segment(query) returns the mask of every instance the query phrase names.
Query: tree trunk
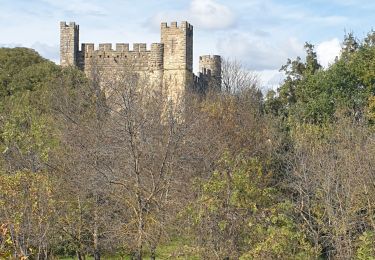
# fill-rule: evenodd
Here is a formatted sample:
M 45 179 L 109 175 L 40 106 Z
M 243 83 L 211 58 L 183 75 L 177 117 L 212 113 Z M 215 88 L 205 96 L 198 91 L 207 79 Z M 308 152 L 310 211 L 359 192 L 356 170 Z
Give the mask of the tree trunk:
M 142 258 L 142 254 L 143 230 L 143 213 L 141 209 L 139 216 L 138 231 L 138 237 L 136 253 L 136 260 L 141 260 Z
M 93 234 L 94 252 L 94 260 L 100 260 L 99 242 L 98 236 L 98 217 L 97 206 L 95 206 L 94 213 L 94 230 Z
M 80 251 L 77 251 L 77 256 L 78 260 L 84 260 L 84 257 L 83 259 L 82 255 Z
M 152 260 L 156 260 L 156 249 L 157 248 L 153 247 L 151 249 L 151 255 L 150 259 Z
M 142 253 L 143 235 L 143 226 L 144 228 L 143 219 L 143 215 L 142 202 L 139 195 L 138 196 L 138 200 L 139 206 L 140 212 L 139 210 L 138 227 L 138 233 L 137 244 L 137 248 L 136 252 L 135 259 L 140 260 L 142 259 Z

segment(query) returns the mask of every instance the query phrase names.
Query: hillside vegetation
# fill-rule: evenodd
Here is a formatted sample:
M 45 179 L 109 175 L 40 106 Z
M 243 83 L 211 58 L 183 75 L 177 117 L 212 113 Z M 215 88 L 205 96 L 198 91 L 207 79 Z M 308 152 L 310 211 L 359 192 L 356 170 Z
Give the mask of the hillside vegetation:
M 148 89 L 147 81 L 128 71 L 111 85 L 112 93 L 104 95 L 100 87 L 100 72 L 90 82 L 82 72 L 74 68 L 63 68 L 41 57 L 33 50 L 22 48 L 0 48 L 0 259 L 57 259 L 61 258 L 98 259 L 269 259 L 375 259 L 375 33 L 371 31 L 365 39 L 359 41 L 351 34 L 345 36 L 341 55 L 326 70 L 319 65 L 313 44 L 305 43 L 306 57 L 288 61 L 281 69 L 287 77 L 277 91 L 270 91 L 263 96 L 254 77 L 237 62 L 225 61 L 223 79 L 230 79 L 221 93 L 206 93 L 205 97 L 189 94 L 183 109 L 168 106 L 161 91 Z

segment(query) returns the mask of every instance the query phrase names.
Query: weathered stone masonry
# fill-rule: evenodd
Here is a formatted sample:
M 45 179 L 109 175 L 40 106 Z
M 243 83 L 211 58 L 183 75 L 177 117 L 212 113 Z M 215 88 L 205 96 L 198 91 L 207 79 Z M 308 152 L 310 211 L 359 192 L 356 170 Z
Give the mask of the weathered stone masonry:
M 114 76 L 114 73 L 127 69 L 140 73 L 144 73 L 150 80 L 151 84 L 156 87 L 163 87 L 167 91 L 169 99 L 176 100 L 182 97 L 187 90 L 192 89 L 201 91 L 205 91 L 209 88 L 220 89 L 221 79 L 221 57 L 216 55 L 214 56 L 201 56 L 199 62 L 199 75 L 193 75 L 193 26 L 186 22 L 181 22 L 178 26 L 177 22 L 172 22 L 169 26 L 166 22 L 161 24 L 161 43 L 155 43 L 151 44 L 151 49 L 147 49 L 146 43 L 134 43 L 131 50 L 129 44 L 125 43 L 117 43 L 114 50 L 111 43 L 102 43 L 97 50 L 93 43 L 82 43 L 79 50 L 79 26 L 73 22 L 66 24 L 66 22 L 60 22 L 60 64 L 63 66 L 76 66 L 85 72 L 88 77 L 90 77 L 93 63 L 98 67 L 107 80 Z

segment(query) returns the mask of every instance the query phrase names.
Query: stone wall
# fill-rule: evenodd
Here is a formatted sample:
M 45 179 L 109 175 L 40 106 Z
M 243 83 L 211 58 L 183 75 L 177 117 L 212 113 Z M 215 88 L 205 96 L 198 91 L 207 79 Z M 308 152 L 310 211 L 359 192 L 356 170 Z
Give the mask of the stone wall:
M 132 49 L 129 48 L 129 44 L 121 43 L 117 43 L 115 49 L 112 49 L 112 44 L 108 43 L 99 44 L 99 48 L 95 48 L 94 44 L 90 43 L 83 43 L 80 51 L 78 54 L 78 59 L 77 66 L 89 76 L 93 74 L 93 69 L 101 74 L 101 77 L 108 80 L 113 79 L 124 71 L 141 73 L 149 78 L 151 83 L 154 85 L 161 86 L 163 77 L 163 53 L 164 51 L 163 44 L 155 43 L 151 45 L 151 49 L 147 49 L 147 45 L 144 43 L 134 43 Z

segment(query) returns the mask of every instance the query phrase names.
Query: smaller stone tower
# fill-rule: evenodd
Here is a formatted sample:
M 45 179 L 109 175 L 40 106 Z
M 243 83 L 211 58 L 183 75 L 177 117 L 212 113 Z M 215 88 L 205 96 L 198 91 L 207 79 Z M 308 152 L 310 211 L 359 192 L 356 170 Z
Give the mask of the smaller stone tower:
M 76 66 L 77 64 L 77 60 L 79 48 L 79 26 L 72 22 L 67 25 L 65 22 L 61 22 L 60 25 L 60 65 L 65 66 Z
M 204 81 L 205 81 L 209 88 L 213 89 L 214 90 L 220 90 L 221 86 L 221 80 L 222 82 L 221 73 L 222 73 L 221 68 L 222 63 L 221 58 L 220 56 L 216 55 L 206 55 L 204 56 L 200 56 L 199 61 L 199 69 L 200 75 Z

